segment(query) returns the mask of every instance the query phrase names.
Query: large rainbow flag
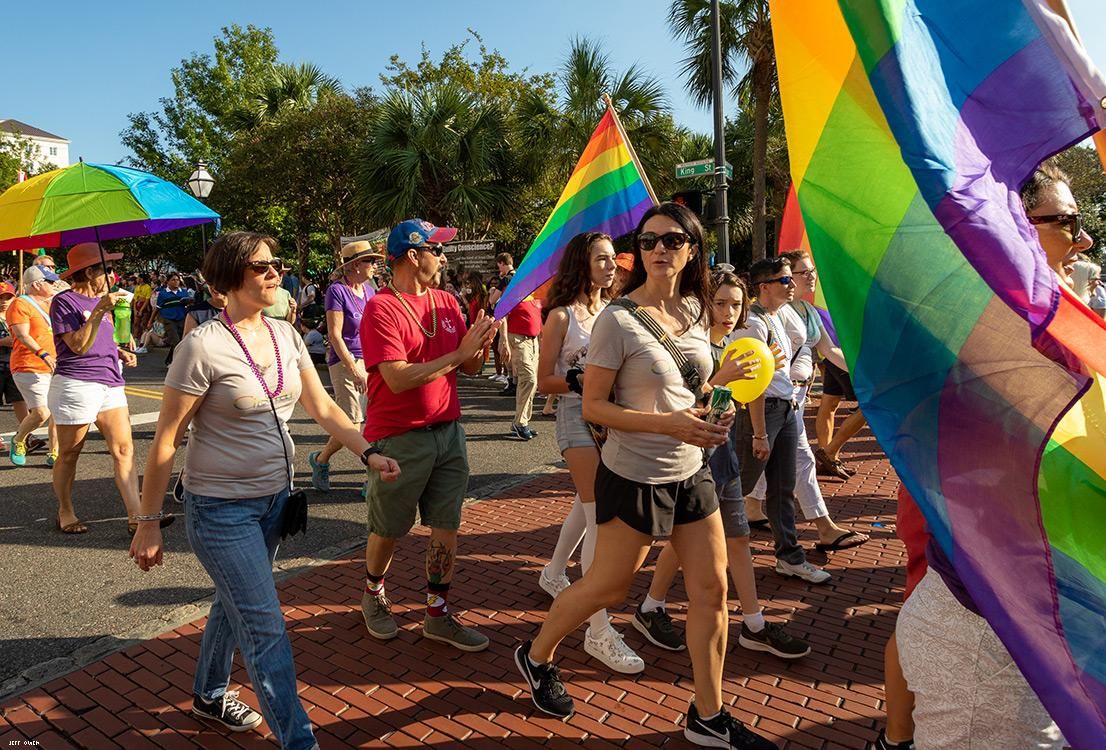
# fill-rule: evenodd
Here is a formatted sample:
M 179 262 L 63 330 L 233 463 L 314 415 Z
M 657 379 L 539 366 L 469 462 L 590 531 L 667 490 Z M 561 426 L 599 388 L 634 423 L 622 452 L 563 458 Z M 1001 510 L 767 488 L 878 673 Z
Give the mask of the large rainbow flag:
M 1106 748 L 1106 386 L 1106 328 L 1057 282 L 1020 204 L 1018 189 L 1039 162 L 1106 126 L 1106 81 L 1092 66 L 1068 21 L 1052 12 L 1049 0 L 907 0 L 812 2 L 772 0 L 771 10 L 793 181 L 826 296 L 867 420 L 969 591 L 1075 749 Z
M 578 233 L 596 231 L 619 237 L 633 230 L 642 215 L 656 202 L 643 171 L 638 166 L 630 143 L 612 107 L 607 110 L 590 139 L 549 218 L 525 255 L 513 278 L 495 307 L 494 318 L 503 318 L 520 302 L 544 284 L 556 274 L 565 246 Z

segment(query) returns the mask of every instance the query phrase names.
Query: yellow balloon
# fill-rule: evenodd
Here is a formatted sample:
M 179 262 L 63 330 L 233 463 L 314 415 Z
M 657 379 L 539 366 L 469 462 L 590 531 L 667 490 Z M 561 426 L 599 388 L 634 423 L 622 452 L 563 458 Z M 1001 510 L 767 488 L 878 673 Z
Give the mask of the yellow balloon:
M 722 352 L 721 363 L 733 358 L 746 359 L 756 363 L 752 379 L 730 381 L 727 385 L 731 390 L 735 401 L 747 404 L 762 395 L 767 389 L 775 370 L 775 357 L 765 342 L 752 337 L 745 337 L 732 342 Z

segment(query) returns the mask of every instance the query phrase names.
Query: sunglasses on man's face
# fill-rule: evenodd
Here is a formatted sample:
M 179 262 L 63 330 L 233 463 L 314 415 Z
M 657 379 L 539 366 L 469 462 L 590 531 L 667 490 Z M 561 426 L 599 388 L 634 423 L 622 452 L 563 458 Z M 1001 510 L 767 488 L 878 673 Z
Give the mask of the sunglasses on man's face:
M 430 252 L 436 257 L 443 257 L 445 254 L 445 250 L 442 244 L 438 244 L 431 246 L 421 246 L 414 249 L 421 251 Z
M 1058 214 L 1054 215 L 1034 216 L 1028 216 L 1029 223 L 1034 225 L 1058 223 L 1066 227 L 1070 232 L 1073 241 L 1077 241 L 1081 236 L 1083 231 L 1082 219 L 1080 214 Z
M 777 283 L 785 287 L 790 285 L 793 280 L 793 276 L 788 275 L 776 278 L 764 280 L 764 281 L 760 283 L 767 284 Z
M 640 251 L 650 252 L 655 249 L 658 242 L 662 244 L 664 248 L 670 251 L 677 251 L 684 247 L 688 242 L 690 238 L 688 234 L 680 232 L 670 232 L 659 235 L 651 232 L 646 232 L 639 235 L 637 239 L 637 244 Z
M 261 274 L 267 274 L 270 269 L 280 275 L 283 271 L 285 266 L 282 260 L 278 258 L 274 258 L 268 261 L 252 261 L 247 264 L 247 268 L 256 273 Z

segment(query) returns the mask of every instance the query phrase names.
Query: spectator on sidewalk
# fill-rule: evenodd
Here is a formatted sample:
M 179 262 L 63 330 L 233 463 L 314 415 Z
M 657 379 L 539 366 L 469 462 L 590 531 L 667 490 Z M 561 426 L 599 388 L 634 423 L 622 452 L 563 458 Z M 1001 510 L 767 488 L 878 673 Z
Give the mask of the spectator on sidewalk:
M 366 584 L 361 606 L 369 635 L 384 641 L 399 635 L 385 592 L 385 581 L 397 540 L 409 532 L 418 514 L 422 524 L 431 528 L 426 552 L 427 606 L 422 636 L 447 643 L 465 651 L 481 651 L 489 645 L 488 637 L 460 623 L 446 603 L 454 572 L 461 512 L 469 478 L 465 433 L 459 422 L 461 412 L 456 382 L 457 368 L 474 375 L 479 366 L 481 353 L 494 335 L 495 323 L 481 314 L 467 330 L 454 297 L 431 286 L 443 266 L 443 244 L 455 238 L 457 230 L 437 227 L 415 218 L 399 223 L 388 236 L 387 253 L 393 276 L 392 283 L 367 302 L 361 327 L 361 339 L 368 376 L 365 437 L 403 463 L 403 473 L 398 482 L 387 484 L 370 475 L 367 489 L 368 541 L 366 551 Z
M 52 375 L 56 362 L 56 350 L 50 320 L 49 311 L 58 275 L 45 266 L 31 265 L 22 276 L 25 294 L 12 301 L 6 312 L 6 320 L 14 341 L 11 353 L 11 372 L 27 410 L 13 438 L 9 456 L 13 464 L 20 466 L 25 465 L 28 448 L 27 442 L 33 431 L 48 423 L 48 442 L 46 465 L 52 467 L 57 458 L 57 432 L 49 411 L 47 400 Z
M 489 284 L 488 307 L 487 311 L 489 315 L 493 314 L 495 306 L 512 279 L 515 272 L 512 255 L 505 252 L 497 255 L 496 260 L 498 275 L 493 284 Z M 491 346 L 494 360 L 496 375 L 495 380 L 504 384 L 503 395 L 515 395 L 514 381 L 511 368 L 504 362 L 502 357 L 503 337 L 499 329 Z
M 330 345 L 327 357 L 327 362 L 334 399 L 353 424 L 360 428 L 365 419 L 363 402 L 367 378 L 362 352 L 360 333 L 362 318 L 366 304 L 375 294 L 367 284 L 372 265 L 383 256 L 368 241 L 357 241 L 344 245 L 341 251 L 340 278 L 328 287 L 325 297 L 326 322 Z M 342 447 L 341 442 L 332 436 L 321 451 L 309 453 L 309 462 L 312 472 L 312 487 L 324 493 L 330 489 L 330 460 Z
M 514 379 L 502 393 L 515 396 L 515 411 L 510 434 L 525 440 L 532 440 L 538 433 L 528 426 L 532 416 L 534 399 L 537 392 L 537 367 L 539 352 L 539 336 L 541 332 L 541 302 L 529 296 L 517 304 L 500 324 L 499 333 L 502 360 L 514 374 Z
M 159 316 L 165 326 L 166 336 L 166 343 L 169 349 L 165 362 L 167 366 L 172 363 L 174 347 L 180 342 L 183 333 L 187 307 L 193 298 L 192 292 L 182 285 L 182 278 L 180 274 L 174 271 L 168 276 L 165 288 L 158 291 L 156 297 L 156 303 Z
M 199 301 L 187 308 L 183 332 L 183 336 L 187 336 L 193 330 L 200 325 L 218 317 L 220 312 L 225 308 L 227 301 L 225 295 L 213 289 L 209 285 L 205 285 L 206 299 Z
M 193 687 L 192 713 L 236 732 L 256 728 L 264 716 L 279 745 L 287 750 L 318 748 L 310 720 L 298 696 L 292 651 L 271 568 L 282 536 L 290 531 L 287 514 L 296 510 L 295 498 L 290 496 L 294 447 L 286 425 L 297 403 L 328 433 L 339 436 L 345 445 L 362 456 L 362 462 L 386 482 L 399 475 L 398 464 L 374 450 L 327 395 L 295 329 L 284 322 L 265 320 L 260 311 L 274 300 L 281 262 L 271 256 L 277 245 L 271 237 L 247 232 L 223 234 L 208 250 L 203 273 L 213 288 L 225 293 L 228 301 L 217 322 L 202 326 L 185 339 L 166 378 L 164 398 L 145 474 L 139 530 L 129 552 L 143 572 L 162 563 L 163 546 L 159 523 L 179 438 L 191 424 L 193 432 L 182 477 L 188 542 L 214 583 L 216 593 L 203 633 Z M 235 648 L 239 649 L 260 705 L 261 715 L 229 690 Z

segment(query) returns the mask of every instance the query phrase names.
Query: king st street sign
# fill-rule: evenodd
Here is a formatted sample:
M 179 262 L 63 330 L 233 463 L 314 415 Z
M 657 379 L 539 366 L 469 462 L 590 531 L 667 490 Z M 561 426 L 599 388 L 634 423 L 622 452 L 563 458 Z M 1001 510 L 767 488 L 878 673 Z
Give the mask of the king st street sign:
M 710 175 L 714 173 L 715 163 L 713 159 L 704 159 L 695 161 L 682 163 L 676 165 L 675 174 L 676 178 L 685 178 L 706 175 Z M 733 172 L 731 163 L 726 162 L 725 169 L 727 177 L 732 179 Z

